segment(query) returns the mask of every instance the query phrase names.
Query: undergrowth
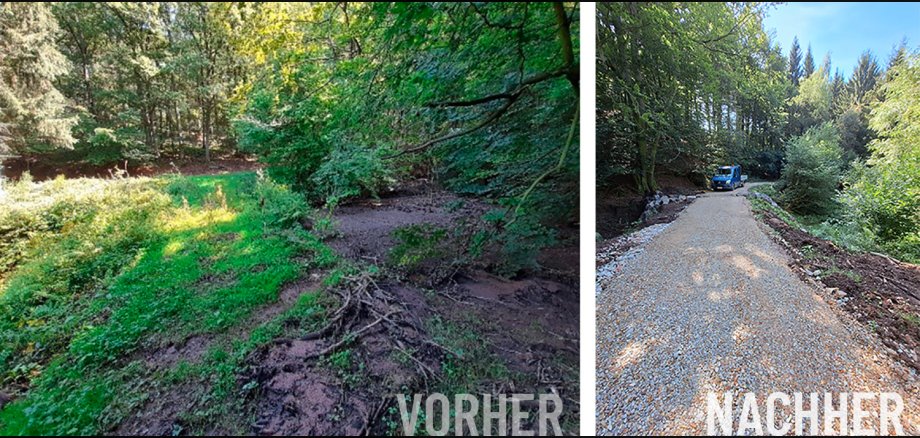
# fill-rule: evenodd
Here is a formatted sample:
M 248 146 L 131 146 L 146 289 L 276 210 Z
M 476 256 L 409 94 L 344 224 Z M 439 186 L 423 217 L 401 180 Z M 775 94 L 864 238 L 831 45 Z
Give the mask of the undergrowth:
M 750 201 L 755 214 L 761 215 L 765 212 L 771 212 L 791 226 L 805 231 L 819 238 L 833 242 L 838 245 L 853 251 L 872 252 L 885 252 L 908 261 L 918 262 L 908 255 L 898 251 L 894 248 L 883 247 L 875 242 L 872 237 L 863 232 L 863 228 L 854 223 L 839 212 L 831 215 L 801 215 L 792 213 L 782 208 L 775 207 L 764 200 L 751 197 Z M 779 197 L 773 183 L 750 187 L 750 192 L 763 193 L 775 200 Z
M 252 172 L 210 176 L 113 179 L 61 179 L 36 184 L 27 179 L 6 188 L 9 196 L 0 201 L 0 232 L 3 244 L 0 260 L 0 367 L 3 389 L 20 397 L 0 411 L 0 426 L 5 434 L 92 434 L 110 430 L 145 401 L 151 386 L 168 384 L 168 378 L 205 379 L 211 388 L 201 396 L 217 399 L 235 389 L 233 374 L 248 349 L 281 331 L 278 323 L 268 323 L 234 345 L 213 347 L 201 364 L 181 364 L 168 373 L 154 375 L 145 364 L 144 352 L 169 342 L 179 342 L 195 335 L 224 333 L 246 321 L 256 309 L 277 299 L 282 285 L 301 276 L 305 270 L 327 267 L 336 261 L 333 252 L 297 223 L 310 212 L 301 196 Z M 283 317 L 308 317 L 316 313 L 313 295 L 306 295 Z M 205 418 L 210 411 L 189 414 Z

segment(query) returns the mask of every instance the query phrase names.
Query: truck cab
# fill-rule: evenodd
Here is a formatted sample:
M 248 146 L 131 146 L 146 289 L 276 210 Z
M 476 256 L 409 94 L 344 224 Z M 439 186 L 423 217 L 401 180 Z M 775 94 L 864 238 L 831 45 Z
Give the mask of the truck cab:
M 737 165 L 733 166 L 722 166 L 717 169 L 711 180 L 712 190 L 719 190 L 723 189 L 732 190 L 739 187 L 743 187 L 748 176 L 742 174 L 741 166 Z

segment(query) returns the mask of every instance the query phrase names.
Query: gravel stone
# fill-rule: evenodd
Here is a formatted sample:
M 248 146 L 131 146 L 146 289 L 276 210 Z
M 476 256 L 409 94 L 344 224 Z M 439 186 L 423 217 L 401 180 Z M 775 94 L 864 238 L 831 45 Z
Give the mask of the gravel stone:
M 898 392 L 905 401 L 902 423 L 906 434 L 920 434 L 920 386 L 917 374 L 892 358 L 877 336 L 840 309 L 836 300 L 822 298 L 824 289 L 801 281 L 789 267 L 786 253 L 760 229 L 740 188 L 733 192 L 703 194 L 672 223 L 646 228 L 623 238 L 642 242 L 600 267 L 597 276 L 597 422 L 599 435 L 646 434 L 706 434 L 706 396 L 709 391 L 735 394 L 735 414 L 739 413 L 744 392 L 756 393 L 760 404 L 770 392 Z M 611 260 L 611 254 L 598 254 L 598 260 Z

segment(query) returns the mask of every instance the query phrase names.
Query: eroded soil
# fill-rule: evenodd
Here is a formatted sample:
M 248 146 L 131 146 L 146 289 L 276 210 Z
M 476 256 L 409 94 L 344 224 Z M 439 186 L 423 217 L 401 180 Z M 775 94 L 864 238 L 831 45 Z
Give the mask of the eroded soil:
M 489 260 L 457 267 L 451 264 L 426 264 L 408 273 L 391 266 L 388 255 L 394 244 L 393 233 L 398 228 L 422 223 L 457 231 L 474 226 L 490 206 L 424 185 L 376 199 L 359 201 L 339 208 L 334 213 L 336 235 L 326 243 L 358 266 L 374 265 L 383 269 L 364 293 L 364 306 L 347 314 L 347 328 L 321 337 L 285 336 L 253 354 L 239 383 L 255 382 L 259 388 L 252 402 L 255 420 L 250 431 L 256 434 L 332 434 L 393 433 L 400 422 L 394 395 L 462 390 L 477 394 L 558 393 L 564 400 L 563 430 L 568 433 L 578 432 L 578 319 L 577 264 L 562 267 L 558 261 L 577 260 L 577 243 L 552 248 L 540 259 L 557 261 L 548 274 L 532 273 L 510 280 L 488 273 Z M 344 369 L 330 366 L 326 352 L 346 333 L 362 333 L 337 351 L 348 350 L 352 363 Z M 485 352 L 455 351 L 447 343 L 452 336 L 472 336 Z M 363 280 L 346 284 L 338 292 L 341 303 L 354 299 L 349 297 Z M 478 368 L 505 368 L 507 372 L 492 374 Z M 452 373 L 467 375 L 458 384 Z M 456 365 L 475 369 L 455 370 Z

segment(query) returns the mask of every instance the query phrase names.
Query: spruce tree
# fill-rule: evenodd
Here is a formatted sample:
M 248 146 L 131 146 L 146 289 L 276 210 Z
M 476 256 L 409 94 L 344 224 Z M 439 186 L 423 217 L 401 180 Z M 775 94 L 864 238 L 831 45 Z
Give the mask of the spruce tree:
M 799 43 L 797 37 L 794 37 L 793 43 L 789 55 L 789 78 L 792 84 L 796 87 L 798 87 L 800 78 L 802 77 L 802 70 L 801 66 L 802 56 Z
M 815 70 L 815 66 L 811 48 L 809 43 L 804 61 L 803 68 L 803 77 L 807 78 L 813 74 Z
M 876 60 L 870 51 L 866 50 L 860 57 L 847 85 L 848 97 L 851 104 L 861 107 L 866 106 L 870 101 L 881 73 Z
M 67 115 L 67 99 L 54 87 L 54 80 L 68 71 L 68 61 L 56 47 L 58 25 L 47 4 L 35 3 L 3 2 L 0 6 L 0 151 L 19 153 L 38 148 L 61 147 L 71 147 L 74 141 L 70 131 L 77 119 Z

